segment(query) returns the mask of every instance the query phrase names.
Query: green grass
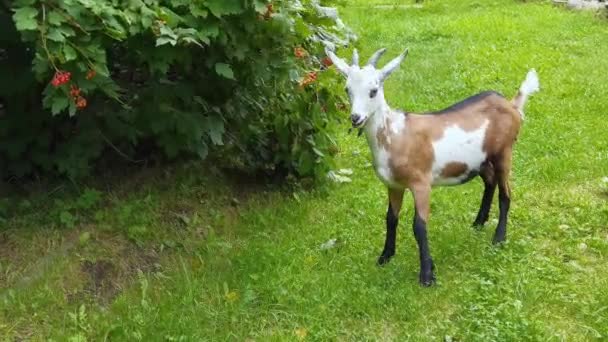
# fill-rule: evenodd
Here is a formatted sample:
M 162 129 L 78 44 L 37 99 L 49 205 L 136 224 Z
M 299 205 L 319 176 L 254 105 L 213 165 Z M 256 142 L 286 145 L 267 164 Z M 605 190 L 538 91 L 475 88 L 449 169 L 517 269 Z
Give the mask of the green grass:
M 343 7 L 342 16 L 360 35 L 359 49 L 364 59 L 379 47 L 389 47 L 387 60 L 409 46 L 410 56 L 387 83 L 387 98 L 392 105 L 412 112 L 439 109 L 482 90 L 493 89 L 512 97 L 530 67 L 538 69 L 542 90 L 528 102 L 526 120 L 515 151 L 512 180 L 513 198 L 507 245 L 497 249 L 490 244 L 495 220 L 479 231 L 470 228 L 481 198 L 481 182 L 433 190 L 429 237 L 439 283 L 426 289 L 417 284 L 418 256 L 411 230 L 412 202 L 408 196 L 401 219 L 395 259 L 383 269 L 374 264 L 383 244 L 386 192 L 369 167 L 369 152 L 364 140 L 344 133 L 340 138 L 339 167 L 354 169 L 353 183 L 329 185 L 309 191 L 296 187 L 257 186 L 253 180 L 225 176 L 207 165 L 191 164 L 139 174 L 122 180 L 98 180 L 99 199 L 88 190 L 72 196 L 66 187 L 17 201 L 18 207 L 0 229 L 0 338 L 8 340 L 106 340 L 378 340 L 421 340 L 497 341 L 608 340 L 608 186 L 601 179 L 608 175 L 608 136 L 606 132 L 605 96 L 608 92 L 608 22 L 591 14 L 570 12 L 545 3 L 480 0 L 426 2 L 423 8 L 373 8 L 379 4 L 397 4 L 398 0 L 366 1 L 356 0 Z M 337 247 L 323 252 L 318 246 L 332 238 L 340 240 Z M 60 216 L 65 224 L 75 221 L 74 228 L 60 228 Z

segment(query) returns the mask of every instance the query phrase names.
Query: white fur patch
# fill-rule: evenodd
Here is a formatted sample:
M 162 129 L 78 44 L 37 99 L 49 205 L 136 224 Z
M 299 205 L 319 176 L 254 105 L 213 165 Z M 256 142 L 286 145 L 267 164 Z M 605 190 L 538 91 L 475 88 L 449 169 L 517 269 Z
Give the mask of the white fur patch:
M 372 150 L 373 156 L 373 163 L 375 171 L 379 179 L 386 185 L 393 188 L 397 188 L 401 186 L 395 182 L 393 176 L 389 163 L 389 154 L 385 149 L 376 147 L 374 152 Z
M 540 90 L 540 85 L 537 73 L 536 73 L 535 69 L 531 69 L 528 73 L 525 80 L 520 87 L 520 91 L 522 98 L 517 108 L 521 115 L 522 119 L 525 119 L 525 114 L 523 108 L 529 96 L 530 95 Z
M 390 129 L 393 134 L 398 134 L 404 129 L 405 125 L 405 117 L 404 115 L 400 115 L 400 113 L 397 113 L 397 115 L 393 115 L 392 121 L 390 123 Z
M 520 91 L 525 95 L 530 95 L 540 90 L 540 86 L 538 76 L 535 70 L 536 69 L 531 69 L 528 73 L 526 78 L 521 87 L 520 86 Z
M 480 128 L 474 131 L 468 132 L 455 125 L 449 127 L 445 130 L 442 138 L 432 143 L 433 147 L 435 160 L 432 167 L 433 185 L 457 185 L 467 178 L 469 172 L 475 171 L 479 171 L 482 163 L 486 160 L 487 155 L 483 150 L 483 143 L 489 122 L 487 119 Z M 467 165 L 468 172 L 458 177 L 450 178 L 443 178 L 440 172 L 450 163 L 462 163 Z
M 378 129 L 382 128 L 386 121 L 386 116 L 391 110 L 386 110 L 373 115 L 365 127 L 367 140 L 372 153 L 373 162 L 373 166 L 377 176 L 386 186 L 393 188 L 403 188 L 394 179 L 389 162 L 389 154 L 385 147 L 380 145 L 376 136 Z M 403 127 L 405 127 L 405 120 L 394 120 L 395 118 L 391 116 L 391 122 L 396 121 L 403 121 Z M 386 136 L 388 145 L 391 143 L 390 134 Z

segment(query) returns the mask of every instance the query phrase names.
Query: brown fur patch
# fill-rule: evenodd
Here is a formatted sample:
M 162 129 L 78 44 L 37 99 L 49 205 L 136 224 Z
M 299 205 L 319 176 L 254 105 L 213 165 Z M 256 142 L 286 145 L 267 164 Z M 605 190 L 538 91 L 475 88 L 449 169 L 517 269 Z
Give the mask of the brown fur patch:
M 402 189 L 390 189 L 389 187 L 389 194 L 388 192 L 389 202 L 395 216 L 395 217 L 399 217 L 399 214 L 402 206 L 402 202 L 404 194 L 404 190 Z
M 452 162 L 447 164 L 446 165 L 441 172 L 441 176 L 444 178 L 455 178 L 460 176 L 466 172 L 467 172 L 468 168 L 466 164 L 464 163 L 456 162 Z
M 394 179 L 405 187 L 412 182 L 421 181 L 430 177 L 430 173 L 434 157 L 432 146 L 432 140 L 429 134 L 428 130 L 424 130 L 422 126 L 415 123 L 416 117 L 408 115 L 405 119 L 407 129 L 401 134 L 391 136 L 391 144 L 389 148 L 389 153 L 390 157 L 389 162 Z
M 377 142 L 378 140 L 378 145 L 386 150 L 388 150 L 388 146 L 389 146 L 388 142 L 388 138 L 387 134 L 386 129 L 380 128 L 377 131 L 376 136 Z
M 523 93 L 520 91 L 519 90 L 517 94 L 512 101 L 513 105 L 514 105 L 515 109 L 522 107 L 523 103 L 524 97 Z
M 426 222 L 428 222 L 428 218 L 430 214 L 430 198 L 431 188 L 430 183 L 415 183 L 411 185 L 411 189 L 414 199 L 416 211 L 420 218 L 421 218 Z

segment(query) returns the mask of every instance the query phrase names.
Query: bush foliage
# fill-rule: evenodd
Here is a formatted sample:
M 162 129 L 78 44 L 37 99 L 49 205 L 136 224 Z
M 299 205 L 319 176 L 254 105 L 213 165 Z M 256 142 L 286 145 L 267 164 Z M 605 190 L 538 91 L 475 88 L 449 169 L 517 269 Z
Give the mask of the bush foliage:
M 290 172 L 300 176 L 321 175 L 328 169 L 335 146 L 330 129 L 341 100 L 334 92 L 336 85 L 335 72 L 324 72 L 329 63 L 323 59 L 323 44 L 316 38 L 321 33 L 338 35 L 331 20 L 320 15 L 311 1 L 213 0 L 186 1 L 182 0 L 17 0 L 0 8 L 0 73 L 4 81 L 0 85 L 0 175 L 61 174 L 73 178 L 89 174 L 98 161 L 114 155 L 132 161 L 149 158 L 161 150 L 168 159 L 190 154 L 205 158 L 211 153 L 221 156 L 221 160 L 245 169 Z

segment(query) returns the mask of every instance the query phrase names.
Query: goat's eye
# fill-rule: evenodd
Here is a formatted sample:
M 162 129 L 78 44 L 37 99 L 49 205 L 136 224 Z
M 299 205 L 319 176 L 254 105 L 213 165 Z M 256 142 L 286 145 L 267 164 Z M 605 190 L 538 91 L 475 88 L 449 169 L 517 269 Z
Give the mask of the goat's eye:
M 378 89 L 372 89 L 370 92 L 370 98 L 375 98 L 378 92 Z
M 350 89 L 346 88 L 344 89 L 347 95 L 349 94 L 349 90 Z

